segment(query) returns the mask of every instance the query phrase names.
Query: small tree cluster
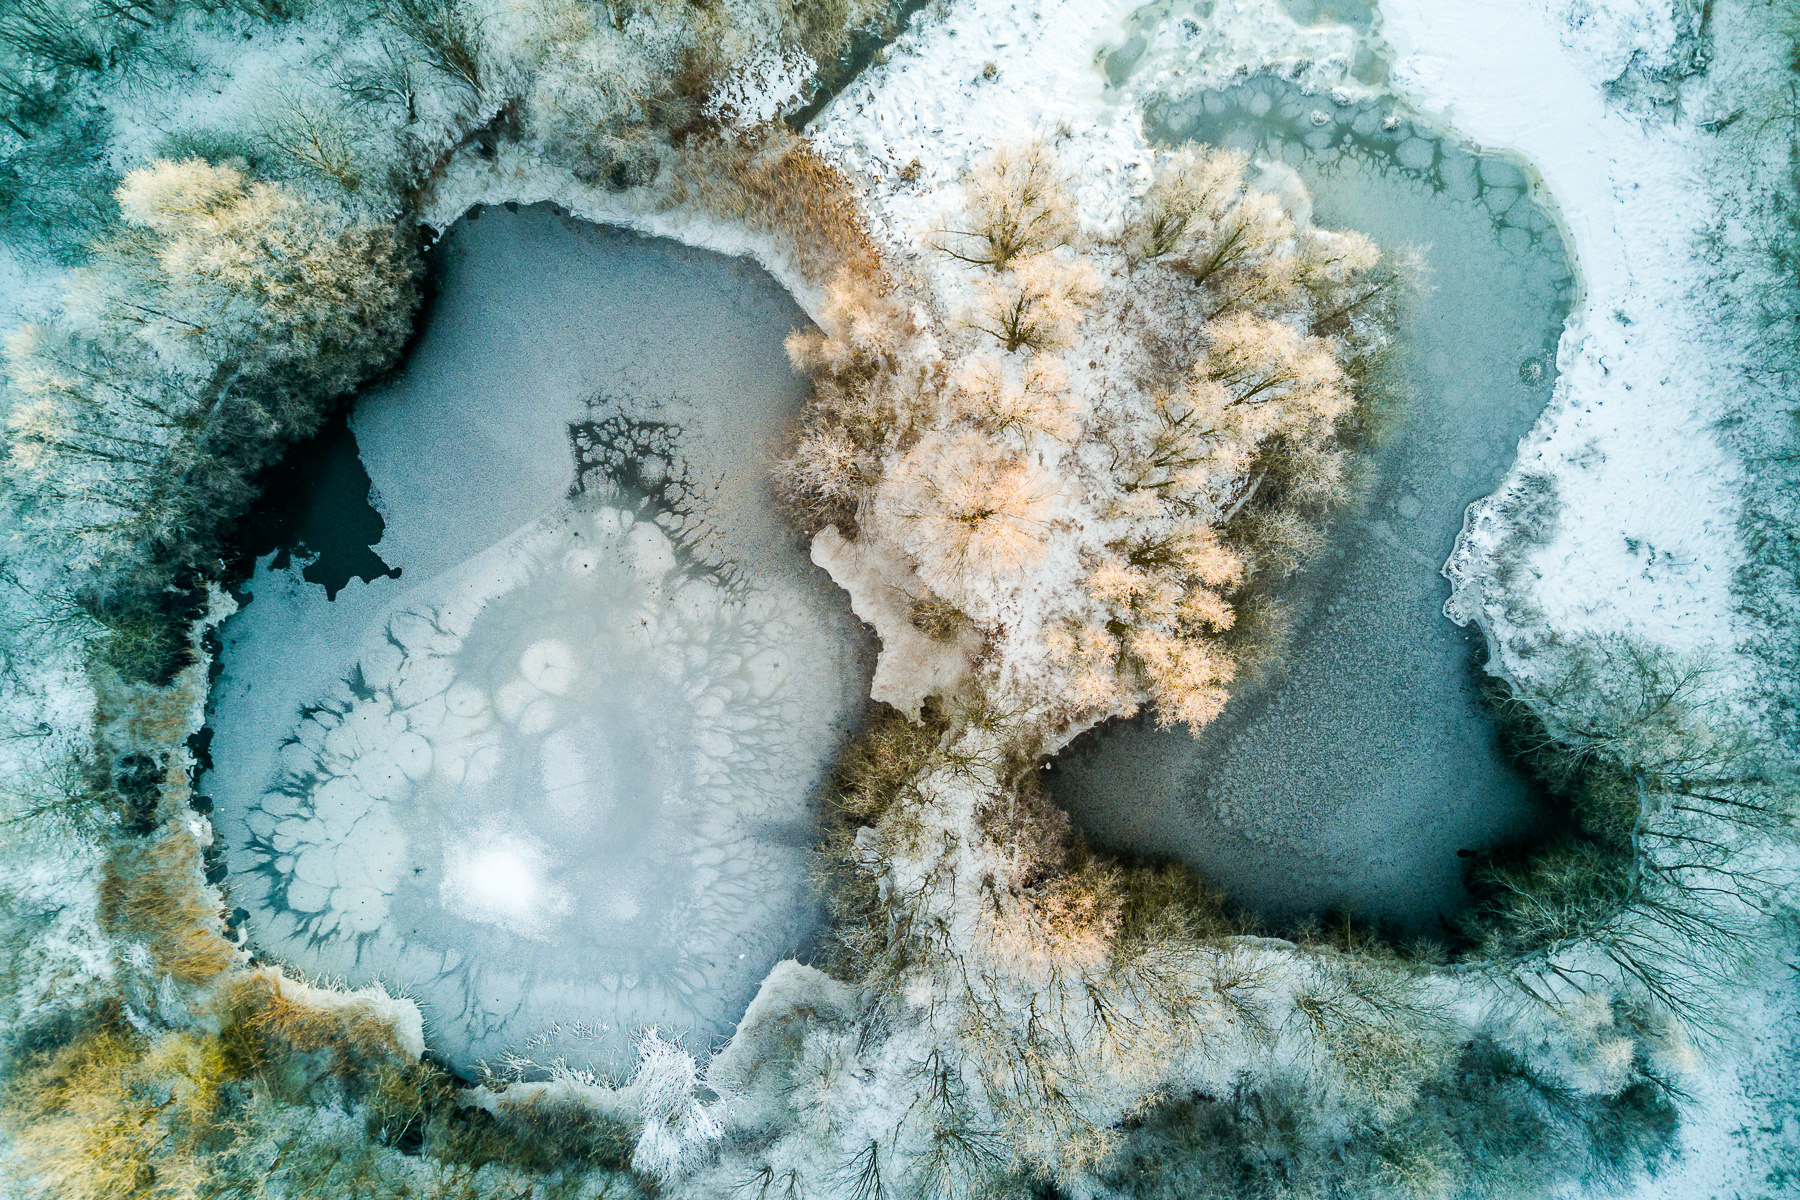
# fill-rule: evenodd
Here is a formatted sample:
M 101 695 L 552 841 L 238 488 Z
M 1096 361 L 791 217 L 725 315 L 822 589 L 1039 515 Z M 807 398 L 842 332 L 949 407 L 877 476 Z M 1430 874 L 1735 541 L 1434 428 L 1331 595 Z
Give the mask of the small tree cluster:
M 1567 988 L 1632 996 L 1701 1034 L 1713 1033 L 1720 1017 L 1712 990 L 1733 980 L 1751 954 L 1758 925 L 1786 911 L 1787 873 L 1770 847 L 1791 841 L 1800 811 L 1800 787 L 1784 754 L 1760 742 L 1714 693 L 1708 665 L 1636 641 L 1617 639 L 1571 648 L 1562 671 L 1535 696 L 1535 706 L 1513 700 L 1518 752 L 1567 811 L 1569 827 L 1547 844 L 1499 853 L 1477 864 L 1472 880 L 1479 901 L 1466 923 L 1479 955 L 1554 1000 Z
M 1299 228 L 1271 196 L 1247 187 L 1240 153 L 1189 148 L 1162 161 L 1125 240 L 1143 285 L 1152 295 L 1168 292 L 1170 275 L 1197 285 L 1198 321 L 1174 343 L 1194 347 L 1176 384 L 1153 392 L 1147 405 L 1108 407 L 1102 426 L 1118 488 L 1109 504 L 1116 532 L 1102 551 L 1090 552 L 1087 589 L 1102 613 L 1068 619 L 1057 650 L 1081 660 L 1088 679 L 1105 668 L 1097 651 L 1109 636 L 1119 649 L 1114 674 L 1139 673 L 1165 724 L 1184 722 L 1196 729 L 1219 714 L 1247 649 L 1227 640 L 1241 605 L 1304 561 L 1321 540 L 1320 517 L 1345 498 L 1345 451 L 1338 442 L 1338 425 L 1353 409 L 1357 388 L 1345 364 L 1388 337 L 1389 314 L 1361 312 L 1393 288 L 1371 277 L 1379 256 L 1362 235 Z
M 786 350 L 796 368 L 810 373 L 814 385 L 803 426 L 792 452 L 777 466 L 777 478 L 814 526 L 837 522 L 853 529 L 863 502 L 882 476 L 884 454 L 892 444 L 914 433 L 916 409 L 932 389 L 931 367 L 915 362 L 912 347 L 918 333 L 911 312 L 881 292 L 873 279 L 843 268 L 828 289 L 820 316 L 823 331 L 797 331 L 787 339 Z
M 1317 548 L 1324 514 L 1347 496 L 1347 455 L 1338 427 L 1353 410 L 1358 383 L 1349 368 L 1375 356 L 1389 335 L 1397 273 L 1379 274 L 1368 239 L 1298 226 L 1270 196 L 1247 187 L 1243 156 L 1187 149 L 1161 165 L 1121 245 L 1082 243 L 1076 205 L 1047 145 L 1005 147 L 972 170 L 959 212 L 930 235 L 927 244 L 967 271 L 968 300 L 942 329 L 878 296 L 873 282 L 839 281 L 823 315 L 827 332 L 797 341 L 795 360 L 816 378 L 806 429 L 781 474 L 789 490 L 820 523 L 871 525 L 905 549 L 930 590 L 990 631 L 1038 570 L 1056 572 L 1033 586 L 1058 597 L 1061 611 L 1035 615 L 1011 636 L 1034 642 L 1051 665 L 1044 701 L 1070 722 L 1133 709 L 1147 695 L 1165 722 L 1200 726 L 1217 716 L 1263 622 L 1234 635 L 1238 612 Z M 1072 360 L 1097 370 L 1101 356 L 1139 373 L 1072 379 Z M 1077 559 L 1045 556 L 1055 530 L 1077 549 Z
M 138 592 L 159 586 L 213 553 L 221 521 L 245 507 L 255 472 L 290 441 L 315 429 L 326 405 L 392 361 L 409 332 L 417 269 L 413 253 L 386 225 L 360 225 L 277 186 L 249 181 L 233 166 L 194 161 L 157 163 L 129 175 L 117 194 L 125 228 L 104 244 L 71 286 L 66 318 L 54 325 L 28 326 L 7 345 L 9 391 L 7 479 L 26 526 L 81 568 L 105 580 L 139 579 Z

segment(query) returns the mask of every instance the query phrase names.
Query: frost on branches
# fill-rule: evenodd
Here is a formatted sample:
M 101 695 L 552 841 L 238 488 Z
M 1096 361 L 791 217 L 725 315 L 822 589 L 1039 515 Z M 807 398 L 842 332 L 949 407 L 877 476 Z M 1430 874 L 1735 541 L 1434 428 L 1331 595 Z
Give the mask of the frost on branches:
M 867 989 L 861 1034 L 816 1023 L 787 1071 L 794 1130 L 764 1157 L 769 1178 L 813 1179 L 832 1157 L 860 1179 L 910 1179 L 924 1194 L 959 1194 L 1008 1161 L 1070 1178 L 1106 1160 L 1120 1124 L 1173 1078 L 1229 1079 L 1282 1026 L 1365 1106 L 1403 1106 L 1446 1053 L 1429 997 L 1398 971 L 1235 943 L 1217 901 L 1185 875 L 1112 865 L 1087 853 L 1039 786 L 1037 765 L 1083 728 L 1153 701 L 1163 722 L 1201 725 L 1217 715 L 1248 646 L 1237 627 L 1245 599 L 1292 569 L 1318 539 L 1321 517 L 1344 492 L 1340 423 L 1354 408 L 1357 375 L 1388 341 L 1396 279 L 1363 236 L 1317 230 L 1247 183 L 1243 156 L 1196 148 L 1165 158 L 1126 227 L 1106 237 L 1083 227 L 1052 151 L 1032 144 L 1001 149 L 973 172 L 959 205 L 916 234 L 926 256 L 915 271 L 880 278 L 845 270 L 830 290 L 816 332 L 794 336 L 789 354 L 814 376 L 814 394 L 781 479 L 817 531 L 813 551 L 884 640 L 873 696 L 892 704 L 839 767 L 836 904 L 842 963 Z
M 128 175 L 116 194 L 124 224 L 74 277 L 60 321 L 24 327 L 6 346 L 9 391 L 7 478 L 27 524 L 78 568 L 123 574 L 132 567 L 190 563 L 205 552 L 219 512 L 240 512 L 250 499 L 253 470 L 316 427 L 326 403 L 393 361 L 409 332 L 415 289 L 415 256 L 388 225 L 360 224 L 278 185 L 247 181 L 234 167 L 159 160 Z
M 1217 715 L 1253 639 L 1233 631 L 1245 596 L 1292 570 L 1318 542 L 1320 518 L 1346 490 L 1338 424 L 1355 404 L 1355 370 L 1388 342 L 1397 274 L 1363 235 L 1318 229 L 1245 181 L 1245 155 L 1197 148 L 1165 156 L 1127 229 L 1106 238 L 1084 230 L 1050 148 L 1029 144 L 1001 149 L 971 174 L 960 207 L 918 235 L 944 270 L 894 286 L 845 271 L 829 292 L 818 333 L 794 335 L 789 353 L 816 381 L 808 422 L 783 470 L 784 482 L 816 524 L 904 550 L 920 586 L 912 611 L 948 611 L 984 635 L 978 685 L 991 703 L 1045 724 L 1059 739 L 1151 700 L 1162 723 L 1202 726 Z

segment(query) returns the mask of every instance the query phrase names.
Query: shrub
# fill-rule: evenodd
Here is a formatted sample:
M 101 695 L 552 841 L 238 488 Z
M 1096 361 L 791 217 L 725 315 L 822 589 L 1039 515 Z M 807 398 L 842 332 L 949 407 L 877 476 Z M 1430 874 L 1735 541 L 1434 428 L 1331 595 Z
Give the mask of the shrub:
M 322 1078 L 332 1080 L 356 1094 L 380 1088 L 381 1081 L 393 1073 L 411 1069 L 392 1025 L 367 1004 L 357 1002 L 325 1008 L 294 997 L 294 986 L 274 968 L 235 975 L 226 982 L 220 1004 L 220 1044 L 230 1072 L 236 1078 L 258 1080 L 270 1094 L 291 1101 L 307 1101 Z
M 1045 254 L 1013 261 L 1010 278 L 1001 280 L 979 279 L 976 285 L 980 298 L 979 306 L 964 318 L 969 326 L 993 336 L 1008 353 L 1026 349 L 1042 353 L 1060 351 L 1072 344 L 1082 312 L 1091 305 L 1099 289 L 1092 266 L 1079 260 L 1067 263 Z
M 956 259 L 1002 271 L 1017 259 L 1041 255 L 1071 243 L 1077 231 L 1075 208 L 1049 149 L 1042 141 L 1001 148 L 974 170 L 969 181 L 959 224 L 939 230 L 933 243 L 938 250 Z
M 827 290 L 820 315 L 823 331 L 795 331 L 785 344 L 794 367 L 812 374 L 812 390 L 802 428 L 791 452 L 776 466 L 776 479 L 813 528 L 834 522 L 847 529 L 853 528 L 858 507 L 881 478 L 881 453 L 910 434 L 930 400 L 930 368 L 913 361 L 910 348 L 917 333 L 910 313 L 880 293 L 878 281 L 843 267 Z
M 276 92 L 265 105 L 261 134 L 270 147 L 302 168 L 352 195 L 363 188 L 364 174 L 354 140 L 354 134 L 342 116 L 317 97 L 295 90 Z
M 910 621 L 913 626 L 936 641 L 950 641 L 969 626 L 968 618 L 956 607 L 944 601 L 931 598 L 917 599 L 911 605 Z

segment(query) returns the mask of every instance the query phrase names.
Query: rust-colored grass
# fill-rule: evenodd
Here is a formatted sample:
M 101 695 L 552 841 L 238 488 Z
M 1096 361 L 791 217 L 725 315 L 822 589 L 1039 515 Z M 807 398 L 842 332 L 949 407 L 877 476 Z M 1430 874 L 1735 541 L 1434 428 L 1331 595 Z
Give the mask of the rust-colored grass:
M 870 234 L 856 190 L 847 175 L 820 156 L 806 139 L 780 126 L 768 126 L 751 133 L 690 140 L 675 167 L 673 184 L 665 204 L 671 207 L 688 203 L 782 239 L 794 262 L 810 283 L 823 288 L 844 267 L 860 278 L 879 279 L 883 273 L 881 256 Z
M 223 1062 L 214 1039 L 183 1033 L 167 1033 L 152 1041 L 109 1026 L 87 1033 L 9 1083 L 0 1117 L 12 1136 L 18 1179 L 36 1195 L 57 1200 L 113 1200 L 124 1197 L 163 1197 L 169 1200 L 194 1200 L 203 1194 L 209 1173 L 205 1142 L 212 1134 L 222 1103 Z
M 368 1004 L 354 1003 L 325 1008 L 296 997 L 293 984 L 271 968 L 237 975 L 224 991 L 221 1034 L 233 1074 L 245 1077 L 260 1075 L 273 1082 L 271 1072 L 294 1065 L 296 1057 L 318 1056 L 318 1068 L 345 1083 L 375 1079 L 381 1069 L 407 1059 L 393 1026 Z
M 148 839 L 120 846 L 108 860 L 100 890 L 100 917 L 111 933 L 143 942 L 157 967 L 183 984 L 202 985 L 212 982 L 235 961 L 235 951 L 222 935 L 218 912 L 205 881 L 199 848 L 194 838 L 183 828 L 166 828 Z

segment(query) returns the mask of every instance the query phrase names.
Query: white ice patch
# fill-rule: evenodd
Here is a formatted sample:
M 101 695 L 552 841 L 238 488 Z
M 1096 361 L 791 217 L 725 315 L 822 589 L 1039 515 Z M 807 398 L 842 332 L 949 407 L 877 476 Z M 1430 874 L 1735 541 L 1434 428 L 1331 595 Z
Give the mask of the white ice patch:
M 255 929 L 260 945 L 290 953 L 304 945 L 303 965 L 356 976 L 374 971 L 405 984 L 437 1023 L 439 1043 L 460 1060 L 504 1048 L 504 1034 L 598 1013 L 618 1044 L 587 1049 L 625 1055 L 625 1030 L 646 1024 L 711 1033 L 727 1031 L 761 975 L 805 923 L 804 846 L 811 792 L 836 743 L 837 709 L 819 702 L 819 676 L 791 669 L 794 662 L 833 663 L 840 652 L 804 598 L 779 584 L 753 585 L 689 565 L 664 530 L 621 507 L 600 506 L 549 517 L 391 604 L 341 678 L 286 730 L 275 777 L 260 796 L 226 798 L 243 809 L 238 869 L 263 878 L 271 917 Z
M 438 893 L 445 909 L 455 915 L 524 936 L 545 940 L 544 929 L 567 915 L 571 905 L 568 894 L 545 878 L 558 865 L 546 845 L 534 838 L 521 838 L 500 830 L 471 844 L 448 844 L 444 847 L 443 876 Z

